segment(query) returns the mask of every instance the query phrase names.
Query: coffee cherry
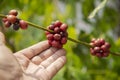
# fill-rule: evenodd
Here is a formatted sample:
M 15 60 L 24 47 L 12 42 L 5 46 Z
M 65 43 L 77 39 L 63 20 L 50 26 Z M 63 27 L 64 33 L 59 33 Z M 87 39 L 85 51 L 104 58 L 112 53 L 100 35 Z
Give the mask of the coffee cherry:
M 4 23 L 9 20 L 6 19 L 8 18 L 3 18 L 2 20 Z
M 60 28 L 62 31 L 66 31 L 68 27 L 67 24 L 62 24 L 60 27 Z
M 109 53 L 103 53 L 104 58 L 105 57 L 108 57 L 109 55 Z
M 48 34 L 47 37 L 48 40 L 53 40 L 53 34 Z
M 60 43 L 58 43 L 60 42 L 55 40 L 53 41 L 52 42 L 52 46 L 58 48 L 59 48 Z
M 100 47 L 94 47 L 94 51 L 95 53 L 100 52 Z
M 105 40 L 101 38 L 102 39 L 95 39 L 91 40 L 90 45 L 93 47 L 89 49 L 91 50 L 90 51 L 92 55 L 96 55 L 98 57 L 107 57 L 109 55 L 110 51 L 109 48 L 110 50 L 110 45 L 107 41 L 106 43 Z
M 17 19 L 16 16 L 12 15 L 8 15 L 7 18 L 7 20 L 11 23 L 15 23 Z
M 52 45 L 52 40 L 48 40 L 49 45 L 53 46 Z
M 60 21 L 56 21 L 54 24 L 55 27 L 60 27 L 62 23 Z
M 97 41 L 94 41 L 95 46 L 99 46 L 97 47 L 101 46 L 101 42 L 100 44 L 99 40 L 95 40 Z
M 101 48 L 105 53 L 108 49 L 106 45 L 102 45 Z
M 59 27 L 55 27 L 54 30 L 55 33 L 59 33 L 60 32 L 60 28 Z
M 18 24 L 13 24 L 13 29 L 15 30 L 19 30 L 20 25 Z
M 61 31 L 59 34 L 63 37 L 64 37 L 64 32 Z
M 45 32 L 46 35 L 50 34 L 50 32 L 46 31 Z
M 67 42 L 67 38 L 65 37 L 64 36 L 61 40 L 61 44 L 66 44 Z
M 11 25 L 12 24 L 8 21 L 7 20 L 4 24 L 6 28 L 9 28 Z
M 106 41 L 104 45 L 108 48 L 110 48 L 110 44 L 107 42 Z
M 60 40 L 61 39 L 61 35 L 59 34 L 54 34 L 54 39 L 56 40 Z
M 102 39 L 99 39 L 100 44 L 103 45 L 105 42 L 105 40 L 101 38 Z
M 68 34 L 66 29 L 68 28 L 66 27 L 67 25 L 62 23 L 59 21 L 54 22 L 52 25 L 48 26 L 48 29 L 53 31 L 53 32 L 48 32 L 48 31 L 45 31 L 46 34 L 46 36 L 48 40 L 48 42 L 50 46 L 56 47 L 56 48 L 62 48 L 63 47 L 63 44 L 66 44 L 67 43 L 67 37 L 68 37 Z M 61 30 L 60 27 L 61 27 Z M 61 26 L 62 26 L 62 27 Z
M 19 22 L 21 30 L 22 29 L 27 29 L 28 25 L 27 22 L 23 21 L 25 20 L 20 20 Z
M 9 10 L 9 15 L 6 15 L 6 17 L 2 19 L 6 27 L 11 27 L 9 26 L 13 25 L 13 29 L 16 30 L 18 30 L 20 26 L 21 29 L 27 29 L 28 25 L 28 23 L 23 20 L 21 20 L 16 17 L 18 13 L 16 10 L 11 10 L 10 12 Z
M 98 57 L 102 57 L 102 54 L 100 53 L 96 53 L 97 58 Z
M 90 48 L 90 51 L 92 55 L 95 55 L 96 54 L 93 48 Z
M 54 30 L 55 26 L 54 28 L 54 25 L 51 25 L 47 27 L 49 28 L 47 29 Z
M 62 48 L 64 46 L 61 44 L 59 44 L 57 48 Z
M 17 16 L 18 12 L 15 10 L 10 10 L 9 13 L 9 15 L 12 15 Z

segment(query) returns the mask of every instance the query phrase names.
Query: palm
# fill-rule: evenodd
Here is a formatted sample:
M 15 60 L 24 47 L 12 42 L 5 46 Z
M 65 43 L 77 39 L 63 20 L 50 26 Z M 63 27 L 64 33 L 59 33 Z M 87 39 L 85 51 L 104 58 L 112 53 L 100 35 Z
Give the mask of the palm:
M 44 42 L 41 42 L 31 47 L 25 49 L 16 53 L 15 54 L 15 55 L 17 58 L 22 67 L 24 72 L 28 75 L 32 75 L 32 78 L 36 79 L 45 80 L 49 80 L 62 68 L 66 61 L 65 52 L 63 49 L 58 49 L 51 47 L 49 47 L 48 43 L 46 41 L 42 41 Z

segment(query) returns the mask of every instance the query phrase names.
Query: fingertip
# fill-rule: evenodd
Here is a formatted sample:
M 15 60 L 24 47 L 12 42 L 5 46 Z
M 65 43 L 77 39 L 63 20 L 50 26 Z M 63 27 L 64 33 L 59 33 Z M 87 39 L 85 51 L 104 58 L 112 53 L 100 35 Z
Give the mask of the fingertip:
M 64 66 L 67 60 L 66 61 L 66 56 L 62 56 L 60 57 L 49 66 L 46 68 L 47 71 L 50 78 L 51 80 L 53 76 Z
M 61 56 L 62 61 L 63 59 L 63 63 L 64 65 L 67 61 L 67 60 L 66 56 Z
M 66 55 L 66 51 L 63 47 L 62 49 L 59 49 L 60 53 L 62 53 Z
M 47 40 L 41 42 L 40 43 L 48 46 L 49 48 L 50 46 Z

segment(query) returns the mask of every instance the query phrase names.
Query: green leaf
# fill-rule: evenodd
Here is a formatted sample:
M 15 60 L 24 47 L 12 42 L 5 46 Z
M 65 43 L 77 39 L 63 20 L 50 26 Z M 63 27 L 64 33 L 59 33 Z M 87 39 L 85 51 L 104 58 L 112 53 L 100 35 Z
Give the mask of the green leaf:
M 102 3 L 97 6 L 99 7 L 96 7 L 93 11 L 88 17 L 90 19 L 94 17 L 99 10 L 103 8 L 106 4 L 108 0 L 103 0 L 103 2 L 100 2 Z

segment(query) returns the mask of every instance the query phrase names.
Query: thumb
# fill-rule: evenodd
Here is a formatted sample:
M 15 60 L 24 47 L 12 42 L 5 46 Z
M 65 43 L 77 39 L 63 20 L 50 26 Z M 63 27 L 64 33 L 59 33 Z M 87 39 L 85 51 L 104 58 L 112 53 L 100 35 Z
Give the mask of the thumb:
M 1 31 L 0 34 L 0 45 L 4 44 L 5 42 L 5 38 L 3 33 Z
M 5 37 L 3 33 L 1 31 L 0 34 L 0 54 L 3 53 L 12 53 L 10 49 L 7 47 L 6 48 L 5 41 Z

